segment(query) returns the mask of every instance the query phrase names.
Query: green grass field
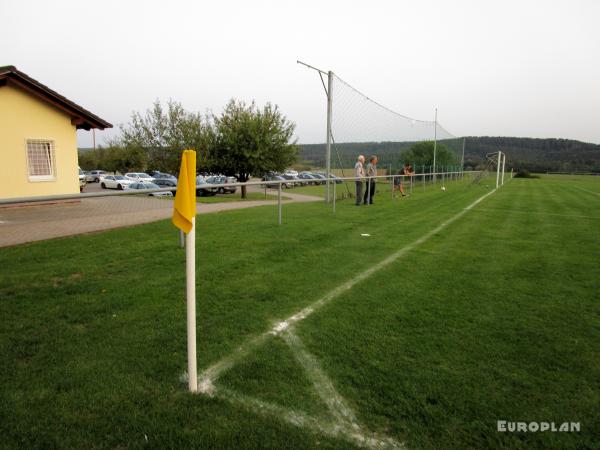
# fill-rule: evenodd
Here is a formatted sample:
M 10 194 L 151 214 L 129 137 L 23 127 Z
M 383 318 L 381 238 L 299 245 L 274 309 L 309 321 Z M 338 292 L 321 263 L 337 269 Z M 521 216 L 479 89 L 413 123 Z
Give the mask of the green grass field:
M 0 448 L 354 448 L 378 446 L 436 449 L 445 448 L 600 448 L 600 178 L 545 176 L 540 179 L 515 179 L 471 208 L 464 209 L 491 190 L 488 184 L 450 183 L 446 193 L 430 186 L 407 198 L 392 200 L 389 192 L 375 195 L 375 206 L 355 207 L 352 200 L 339 201 L 335 215 L 323 202 L 285 205 L 282 226 L 277 226 L 277 208 L 271 206 L 204 215 L 197 217 L 198 349 L 199 372 L 220 366 L 212 395 L 186 393 L 185 262 L 175 228 L 167 221 L 118 230 L 0 249 L 0 353 L 2 357 L 0 405 Z M 496 421 L 581 422 L 580 433 L 498 433 Z M 280 322 L 320 301 L 313 309 L 284 330 Z

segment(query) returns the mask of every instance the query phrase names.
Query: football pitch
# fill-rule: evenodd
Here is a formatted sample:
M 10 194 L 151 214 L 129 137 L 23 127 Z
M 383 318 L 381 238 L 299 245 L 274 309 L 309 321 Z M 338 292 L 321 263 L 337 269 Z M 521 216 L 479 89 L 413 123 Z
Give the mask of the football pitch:
M 491 179 L 475 184 L 462 181 L 447 182 L 447 190 L 416 184 L 412 197 L 393 199 L 383 184 L 373 206 L 354 206 L 352 199 L 337 202 L 336 214 L 324 202 L 284 205 L 283 226 L 277 226 L 277 208 L 270 206 L 197 216 L 198 366 L 202 393 L 193 396 L 186 391 L 185 253 L 178 246 L 178 233 L 169 221 L 0 249 L 0 381 L 0 447 L 5 448 L 514 448 L 598 448 L 600 428 L 600 177 L 544 176 L 539 179 L 512 179 L 494 193 Z M 580 432 L 498 432 L 498 421 L 580 423 Z

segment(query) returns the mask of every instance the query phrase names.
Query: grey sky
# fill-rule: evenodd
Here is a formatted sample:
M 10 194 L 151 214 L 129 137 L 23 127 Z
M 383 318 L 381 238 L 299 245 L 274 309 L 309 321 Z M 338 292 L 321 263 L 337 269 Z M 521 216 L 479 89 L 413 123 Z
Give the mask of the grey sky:
M 322 142 L 325 135 L 325 98 L 317 75 L 296 63 L 297 58 L 334 73 L 379 102 L 403 114 L 420 119 L 433 120 L 434 108 L 439 107 L 439 121 L 454 135 L 499 135 L 572 138 L 600 143 L 600 1 L 416 1 L 202 1 L 104 1 L 100 3 L 61 0 L 47 1 L 1 0 L 0 13 L 4 23 L 0 29 L 0 65 L 11 64 L 116 125 L 128 121 L 131 111 L 148 109 L 155 99 L 180 101 L 187 109 L 219 111 L 230 98 L 276 103 L 296 125 L 300 142 Z M 80 132 L 79 146 L 90 146 L 91 132 Z M 110 132 L 97 133 L 99 143 Z

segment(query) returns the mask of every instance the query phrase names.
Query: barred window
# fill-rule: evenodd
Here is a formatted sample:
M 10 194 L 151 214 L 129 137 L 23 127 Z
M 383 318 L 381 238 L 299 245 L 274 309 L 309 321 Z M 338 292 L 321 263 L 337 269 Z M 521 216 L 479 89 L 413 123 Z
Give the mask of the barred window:
M 51 180 L 55 179 L 55 154 L 54 141 L 35 139 L 27 139 L 27 153 L 28 171 L 29 179 L 35 181 Z

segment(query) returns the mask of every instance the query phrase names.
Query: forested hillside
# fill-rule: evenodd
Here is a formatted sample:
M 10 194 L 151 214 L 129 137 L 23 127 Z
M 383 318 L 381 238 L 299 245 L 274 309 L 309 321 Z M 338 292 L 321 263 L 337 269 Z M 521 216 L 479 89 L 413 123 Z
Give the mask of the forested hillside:
M 507 165 L 516 169 L 524 168 L 535 172 L 593 172 L 600 173 L 600 145 L 565 139 L 544 139 L 509 137 L 465 137 L 465 166 L 475 168 L 481 164 L 486 154 L 503 150 L 507 155 Z M 332 167 L 339 167 L 340 163 L 344 167 L 352 167 L 357 154 L 378 154 L 381 165 L 397 167 L 403 162 L 403 153 L 410 148 L 413 142 L 384 142 L 380 143 L 339 143 L 332 147 Z M 299 160 L 306 165 L 325 166 L 325 144 L 311 144 L 309 145 L 300 145 Z M 441 142 L 456 155 L 456 162 L 460 162 L 463 138 L 443 141 Z

